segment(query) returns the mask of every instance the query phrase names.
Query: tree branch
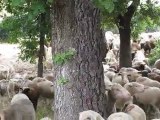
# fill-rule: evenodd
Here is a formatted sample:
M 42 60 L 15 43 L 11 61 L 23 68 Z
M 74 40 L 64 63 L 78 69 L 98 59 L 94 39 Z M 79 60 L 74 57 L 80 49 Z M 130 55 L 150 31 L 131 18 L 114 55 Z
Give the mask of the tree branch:
M 129 19 L 131 19 L 133 16 L 137 8 L 140 3 L 140 0 L 133 0 L 132 4 L 127 8 L 127 11 L 124 16 L 128 18 Z

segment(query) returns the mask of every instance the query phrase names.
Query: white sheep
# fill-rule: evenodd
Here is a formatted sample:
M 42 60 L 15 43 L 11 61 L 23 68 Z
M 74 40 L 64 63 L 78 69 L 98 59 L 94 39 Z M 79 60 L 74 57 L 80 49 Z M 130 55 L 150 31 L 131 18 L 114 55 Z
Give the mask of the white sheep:
M 94 111 L 90 110 L 85 111 L 81 112 L 79 114 L 79 120 L 89 120 L 87 119 L 92 120 L 104 120 L 104 118 L 102 118 L 102 116 L 98 113 Z
M 105 88 L 106 90 L 110 90 L 113 84 L 107 76 L 104 76 L 104 80 Z
M 128 103 L 132 103 L 132 97 L 130 93 L 127 91 L 129 90 L 127 90 L 119 84 L 115 83 L 114 83 L 111 88 L 112 89 L 107 92 L 106 93 L 107 97 L 108 95 L 108 100 L 112 99 L 112 101 L 114 104 L 116 108 L 121 110 L 124 106 L 124 105 Z
M 113 78 L 116 74 L 114 71 L 106 71 L 105 73 L 104 71 L 104 76 L 107 76 L 110 80 L 111 82 Z
M 119 74 L 121 73 L 117 74 L 112 78 L 112 83 L 118 83 L 123 86 L 124 85 L 129 82 L 127 75 L 128 74 L 123 73 Z
M 110 49 L 106 55 L 105 59 L 107 64 L 110 64 L 117 63 L 116 57 L 112 48 L 111 51 Z
M 152 87 L 156 87 L 160 88 L 160 83 L 157 81 L 151 79 L 147 77 L 138 77 L 136 81 L 137 82 L 144 85 Z
M 122 112 L 116 112 L 118 113 L 114 113 L 109 116 L 107 120 L 134 120 L 133 117 L 126 113 Z
M 44 117 L 44 118 L 39 119 L 41 120 L 52 120 L 52 119 L 48 117 Z
M 143 109 L 138 106 L 135 104 L 131 104 L 127 105 L 127 107 L 125 108 L 125 112 L 133 117 L 134 120 L 146 120 L 146 115 Z
M 35 111 L 33 107 L 33 104 L 32 103 L 26 95 L 22 93 L 18 93 L 20 94 L 17 94 L 12 98 L 11 103 L 9 107 L 5 109 L 0 112 L 0 119 L 3 120 L 23 120 L 21 119 L 26 120 L 36 120 Z
M 149 86 L 145 87 L 144 85 L 137 83 L 135 84 L 137 85 L 133 85 L 133 83 L 131 84 L 127 83 L 125 86 L 125 88 L 132 94 L 130 95 L 134 95 L 137 101 L 142 104 L 147 105 L 152 105 L 157 112 L 158 113 L 159 113 L 159 109 L 160 105 L 159 107 L 160 101 L 160 89 L 156 87 L 147 87 Z
M 154 67 L 160 70 L 160 59 L 159 59 L 154 63 Z
M 132 96 L 136 93 L 144 92 L 145 88 L 145 86 L 136 82 L 129 82 L 131 83 L 126 83 L 124 86 L 124 88 L 128 90 Z
M 108 120 L 146 120 L 146 115 L 142 108 L 141 108 L 138 106 L 134 104 L 129 104 L 125 109 L 125 114 L 124 112 L 120 112 L 111 114 L 108 118 Z

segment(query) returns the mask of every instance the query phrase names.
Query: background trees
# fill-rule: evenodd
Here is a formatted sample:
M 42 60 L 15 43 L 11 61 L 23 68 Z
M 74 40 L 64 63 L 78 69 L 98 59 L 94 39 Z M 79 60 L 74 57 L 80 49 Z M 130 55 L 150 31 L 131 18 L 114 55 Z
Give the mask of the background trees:
M 117 0 L 103 0 L 105 1 L 97 0 L 93 0 L 94 4 L 101 10 L 102 14 L 103 21 L 101 22 L 103 23 L 102 25 L 106 27 L 110 26 L 111 27 L 115 26 L 118 28 L 120 36 L 120 63 L 119 61 L 120 67 L 130 67 L 131 65 L 131 57 L 130 46 L 131 32 L 134 38 L 138 36 L 139 32 L 140 32 L 146 29 L 144 28 L 152 24 L 153 25 L 159 23 L 159 17 L 155 17 L 160 14 L 160 11 L 158 6 L 155 5 L 157 4 L 150 1 L 152 0 L 148 0 L 145 2 L 140 2 L 140 0 L 122 0 L 121 2 Z
M 50 16 L 50 8 L 51 0 L 49 0 L 45 2 L 42 0 L 33 1 L 27 0 L 15 0 L 5 1 L 6 0 L 2 1 L 1 7 L 5 8 L 6 10 L 12 14 L 12 16 L 8 17 L 3 21 L 1 25 L 1 29 L 6 30 L 8 33 L 8 41 L 11 42 L 20 42 L 20 47 L 22 51 L 21 55 L 19 56 L 24 60 L 30 60 L 31 62 L 35 62 L 35 58 L 37 58 L 37 45 L 39 45 L 40 51 L 39 49 L 38 56 L 38 76 L 43 76 L 43 69 L 44 49 L 44 44 L 47 43 L 47 40 L 50 40 L 51 36 L 50 36 L 51 31 Z

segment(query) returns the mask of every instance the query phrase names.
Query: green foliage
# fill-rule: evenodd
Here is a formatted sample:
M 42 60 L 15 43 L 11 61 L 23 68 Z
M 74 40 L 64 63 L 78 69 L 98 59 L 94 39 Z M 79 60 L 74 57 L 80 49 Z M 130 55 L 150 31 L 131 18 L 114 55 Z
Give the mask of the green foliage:
M 151 29 L 153 30 L 157 28 L 159 26 L 160 22 L 160 17 L 156 17 L 160 15 L 160 9 L 159 7 L 155 7 L 152 3 L 147 3 L 149 4 L 141 4 L 139 8 L 139 10 L 138 8 L 133 18 L 132 19 L 132 36 L 134 39 L 138 38 L 138 34 L 147 30 L 147 29 Z
M 160 41 L 158 40 L 155 45 L 157 46 L 152 50 L 150 55 L 149 56 L 149 61 L 150 65 L 153 65 L 157 59 L 160 59 Z
M 75 49 L 69 49 L 69 50 L 62 53 L 58 53 L 53 56 L 53 59 L 54 63 L 59 64 L 57 65 L 62 65 L 72 58 L 75 54 L 76 53 Z
M 53 100 L 52 99 L 48 100 L 47 99 L 47 103 L 45 100 L 42 100 L 45 98 L 41 99 L 40 98 L 39 103 L 37 107 L 36 116 L 36 120 L 39 120 L 45 117 L 53 118 L 53 113 L 52 106 Z M 49 101 L 49 105 L 48 103 Z
M 50 37 L 51 35 L 51 31 L 50 12 L 50 7 L 53 0 L 46 0 L 48 1 L 40 0 L 2 0 L 0 3 L 4 3 L 0 5 L 0 8 L 5 8 L 8 12 L 12 13 L 12 16 L 8 17 L 5 19 L 3 21 L 0 25 L 0 28 L 6 31 L 7 33 L 7 41 L 11 43 L 18 43 L 20 38 L 25 40 L 20 42 L 20 46 L 21 52 L 20 58 L 23 60 L 28 60 L 32 62 L 34 62 L 36 57 L 34 51 L 35 53 L 37 45 L 39 39 L 37 39 L 37 35 L 38 37 L 41 29 L 42 30 L 46 37 L 44 38 L 48 41 L 52 40 L 51 39 Z M 45 13 L 45 20 L 44 18 L 45 23 L 44 26 L 40 25 L 41 24 L 40 15 L 43 13 Z
M 57 83 L 60 85 L 64 85 L 68 83 L 70 81 L 61 76 L 60 79 L 58 79 Z
M 23 60 L 24 61 L 28 61 L 32 63 L 33 63 L 37 62 L 35 61 L 37 57 L 38 53 L 37 54 L 38 48 L 37 50 L 38 42 L 37 38 L 33 38 L 31 39 L 23 39 L 19 40 L 21 53 L 19 56 L 19 58 Z
M 160 8 L 155 6 L 150 0 L 147 0 L 146 4 L 144 4 L 140 3 L 140 0 L 119 0 L 92 0 L 95 5 L 96 6 L 100 9 L 102 18 L 102 22 L 101 24 L 104 29 L 112 28 L 119 27 L 119 21 L 118 17 L 121 15 L 122 16 L 127 12 L 130 5 L 136 6 L 134 7 L 138 9 L 137 10 L 132 18 L 131 24 L 132 34 L 131 34 L 134 40 L 135 39 L 138 37 L 138 34 L 145 30 L 149 28 L 150 29 L 154 29 L 157 25 L 158 27 L 160 23 L 160 17 L 156 17 L 160 15 Z

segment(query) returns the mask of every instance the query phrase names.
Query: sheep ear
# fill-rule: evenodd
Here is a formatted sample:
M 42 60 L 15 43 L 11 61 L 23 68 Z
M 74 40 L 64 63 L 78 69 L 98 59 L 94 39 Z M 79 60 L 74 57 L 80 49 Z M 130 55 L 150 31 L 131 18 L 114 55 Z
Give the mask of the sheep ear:
M 26 94 L 31 90 L 29 89 L 31 88 L 27 87 L 23 89 L 22 93 Z
M 23 92 L 23 88 L 20 87 L 19 89 L 19 93 L 22 93 Z
M 134 86 L 132 84 L 128 84 L 129 88 L 130 87 Z
M 123 74 L 119 72 L 117 75 L 121 75 Z
M 141 74 L 142 74 L 142 71 L 139 71 L 136 73 Z

